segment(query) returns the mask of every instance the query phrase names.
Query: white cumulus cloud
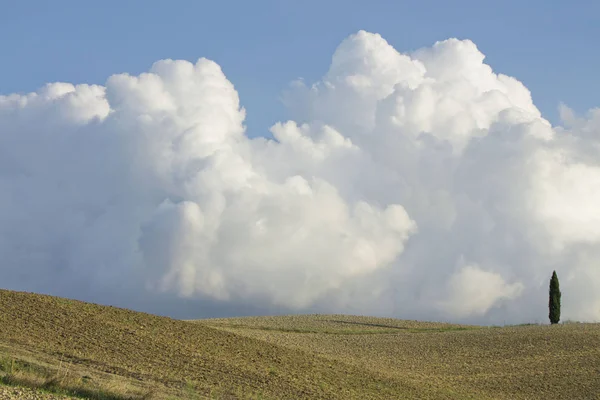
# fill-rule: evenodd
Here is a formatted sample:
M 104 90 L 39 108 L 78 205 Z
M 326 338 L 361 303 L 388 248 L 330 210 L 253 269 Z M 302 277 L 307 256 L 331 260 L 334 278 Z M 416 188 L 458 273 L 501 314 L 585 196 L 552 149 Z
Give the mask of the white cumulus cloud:
M 162 60 L 140 76 L 112 75 L 104 86 L 51 83 L 34 93 L 0 95 L 0 250 L 3 287 L 78 296 L 108 302 L 121 297 L 124 307 L 171 296 L 164 313 L 176 314 L 178 308 L 191 302 L 204 309 L 221 304 L 256 306 L 256 310 L 346 312 L 490 323 L 546 320 L 548 278 L 557 269 L 564 298 L 563 318 L 600 320 L 600 281 L 595 260 L 600 259 L 600 161 L 600 112 L 593 110 L 583 117 L 561 105 L 564 127 L 552 127 L 537 110 L 526 87 L 514 78 L 495 73 L 472 41 L 451 39 L 412 53 L 400 53 L 379 35 L 361 31 L 344 40 L 333 55 L 331 66 L 317 83 L 293 82 L 283 97 L 292 119 L 270 127 L 275 140 L 248 137 L 237 92 L 216 63 L 202 58 L 197 62 Z
M 454 275 L 450 279 L 447 286 L 448 292 L 448 297 L 442 302 L 439 305 L 441 309 L 453 315 L 460 317 L 464 317 L 473 315 L 478 316 L 485 314 L 491 308 L 498 305 L 503 300 L 512 300 L 520 296 L 524 286 L 520 283 L 508 284 L 498 273 L 487 271 L 473 265 L 469 265 L 462 268 Z

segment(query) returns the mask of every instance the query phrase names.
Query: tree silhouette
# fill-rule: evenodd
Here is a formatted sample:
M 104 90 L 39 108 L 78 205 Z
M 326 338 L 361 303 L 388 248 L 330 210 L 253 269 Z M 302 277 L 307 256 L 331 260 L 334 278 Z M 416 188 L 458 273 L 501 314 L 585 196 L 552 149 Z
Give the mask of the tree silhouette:
M 555 270 L 553 273 L 550 281 L 549 294 L 549 317 L 551 324 L 555 324 L 559 322 L 560 318 L 561 296 L 558 277 Z

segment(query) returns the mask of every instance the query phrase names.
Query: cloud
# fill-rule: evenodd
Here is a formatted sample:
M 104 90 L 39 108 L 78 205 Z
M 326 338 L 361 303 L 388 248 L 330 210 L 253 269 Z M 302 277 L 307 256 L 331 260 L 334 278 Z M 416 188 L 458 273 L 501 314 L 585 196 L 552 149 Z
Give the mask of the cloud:
M 473 265 L 469 265 L 462 268 L 454 275 L 450 279 L 447 286 L 448 292 L 448 297 L 445 301 L 440 303 L 439 306 L 442 310 L 458 317 L 477 316 L 484 315 L 491 308 L 498 305 L 503 300 L 512 300 L 518 298 L 521 294 L 523 290 L 523 284 L 519 283 L 509 284 L 497 273 L 483 270 L 477 266 Z
M 596 205 L 600 199 L 600 114 L 596 109 L 581 117 L 562 105 L 563 127 L 552 127 L 537 110 L 526 87 L 514 78 L 495 73 L 472 41 L 451 39 L 406 55 L 399 52 L 378 35 L 361 31 L 341 42 L 323 79 L 311 85 L 293 81 L 283 97 L 292 119 L 271 126 L 274 141 L 246 134 L 238 93 L 215 62 L 162 60 L 140 76 L 114 75 L 103 86 L 50 83 L 35 93 L 0 95 L 0 246 L 3 287 L 81 297 L 128 306 L 154 304 L 147 310 L 176 315 L 196 303 L 200 315 L 211 314 L 209 307 L 272 312 L 347 312 L 486 323 L 545 320 L 548 278 L 556 268 L 564 295 L 563 318 L 600 320 L 600 282 L 594 262 L 600 257 L 600 217 Z

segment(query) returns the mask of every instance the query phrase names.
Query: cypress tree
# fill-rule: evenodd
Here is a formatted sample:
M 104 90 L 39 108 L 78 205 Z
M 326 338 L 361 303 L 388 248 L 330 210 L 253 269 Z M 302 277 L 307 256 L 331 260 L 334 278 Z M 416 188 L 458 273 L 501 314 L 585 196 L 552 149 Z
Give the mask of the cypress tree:
M 550 281 L 549 294 L 549 317 L 551 324 L 555 324 L 559 322 L 560 318 L 561 296 L 559 285 L 559 281 L 557 275 L 554 270 Z

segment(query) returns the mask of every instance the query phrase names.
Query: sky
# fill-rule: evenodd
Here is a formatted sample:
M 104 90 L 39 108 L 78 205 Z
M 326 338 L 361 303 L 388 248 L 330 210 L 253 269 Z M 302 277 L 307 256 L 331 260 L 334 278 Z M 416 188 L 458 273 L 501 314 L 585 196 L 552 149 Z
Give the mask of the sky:
M 345 2 L 337 1 L 181 2 L 0 1 L 0 245 L 2 288 L 39 292 L 131 308 L 179 318 L 298 313 L 345 313 L 482 324 L 547 322 L 547 289 L 552 270 L 557 270 L 563 292 L 563 319 L 600 322 L 600 113 L 597 45 L 600 7 L 596 2 L 430 2 Z
M 157 0 L 84 2 L 73 0 L 55 2 L 22 0 L 18 1 L 0 0 L 0 45 L 3 61 L 0 65 L 0 93 L 33 91 L 47 82 L 61 81 L 102 84 L 110 74 L 124 72 L 137 74 L 147 70 L 154 61 L 167 58 L 195 61 L 202 56 L 218 62 L 235 86 L 249 111 L 246 123 L 254 133 L 268 135 L 268 127 L 287 116 L 279 100 L 281 92 L 290 81 L 301 77 L 310 82 L 318 80 L 326 69 L 331 55 L 341 40 L 360 29 L 381 34 L 399 51 L 411 51 L 451 37 L 473 40 L 486 56 L 486 61 L 498 72 L 517 77 L 532 91 L 534 101 L 545 117 L 554 123 L 558 122 L 558 107 L 561 102 L 580 112 L 596 106 L 594 94 L 600 91 L 597 69 L 600 57 L 593 49 L 600 34 L 600 5 L 594 1 L 510 1 L 500 2 L 478 1 L 428 1 L 416 2 L 375 0 L 370 2 L 268 0 L 252 1 L 184 1 L 166 2 Z

